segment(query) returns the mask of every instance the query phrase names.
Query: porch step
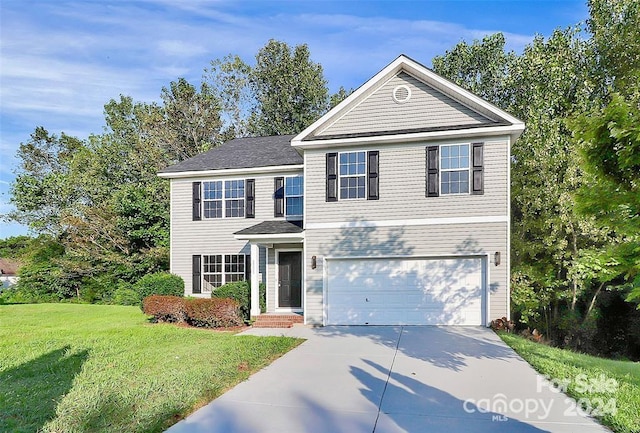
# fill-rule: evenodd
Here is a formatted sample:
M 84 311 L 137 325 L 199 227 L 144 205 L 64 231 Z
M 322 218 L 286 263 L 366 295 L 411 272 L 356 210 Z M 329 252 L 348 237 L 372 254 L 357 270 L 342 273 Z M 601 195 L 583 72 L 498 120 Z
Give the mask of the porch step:
M 304 319 L 302 315 L 298 314 L 261 314 L 260 316 L 254 317 L 254 321 L 253 326 L 257 328 L 290 328 L 296 323 L 303 323 Z

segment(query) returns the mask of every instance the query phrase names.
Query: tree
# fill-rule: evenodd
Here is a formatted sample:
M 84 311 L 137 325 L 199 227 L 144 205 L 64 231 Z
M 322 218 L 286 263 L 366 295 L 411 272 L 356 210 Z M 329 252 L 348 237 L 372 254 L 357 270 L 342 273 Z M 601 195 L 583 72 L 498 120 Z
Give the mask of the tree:
M 26 225 L 36 233 L 47 233 L 55 236 L 61 233 L 64 229 L 60 219 L 61 211 L 75 201 L 76 195 L 73 188 L 68 181 L 71 164 L 75 155 L 83 149 L 84 143 L 80 140 L 62 133 L 60 137 L 51 134 L 42 127 L 37 127 L 26 143 L 21 143 L 18 150 L 18 157 L 21 161 L 16 172 L 16 179 L 10 190 L 11 197 L 10 201 L 16 208 L 7 217 Z
M 249 132 L 256 135 L 282 135 L 299 133 L 328 110 L 329 98 L 326 81 L 323 76 L 322 66 L 310 60 L 310 53 L 307 44 L 298 45 L 292 49 L 287 43 L 271 40 L 256 54 L 256 63 L 250 74 L 250 86 L 255 96 L 256 105 L 248 121 Z
M 635 287 L 628 297 L 629 301 L 640 301 L 640 229 L 637 222 L 640 217 L 640 8 L 639 2 L 604 0 L 591 0 L 589 4 L 590 14 L 588 29 L 591 34 L 590 44 L 593 55 L 593 64 L 590 77 L 594 91 L 594 104 L 590 109 L 576 115 L 571 123 L 575 135 L 580 141 L 584 169 L 589 175 L 590 182 L 582 187 L 577 195 L 579 210 L 584 214 L 594 217 L 602 228 L 616 233 L 616 241 L 600 252 L 600 256 L 616 256 L 618 276 L 624 280 L 634 280 Z

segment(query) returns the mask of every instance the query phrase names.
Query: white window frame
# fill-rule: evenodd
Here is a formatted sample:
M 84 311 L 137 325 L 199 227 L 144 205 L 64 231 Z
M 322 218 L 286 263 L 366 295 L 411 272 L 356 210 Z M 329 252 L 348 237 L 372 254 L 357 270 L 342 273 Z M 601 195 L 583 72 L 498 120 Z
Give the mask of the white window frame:
M 246 179 L 243 178 L 239 179 L 222 179 L 203 181 L 201 186 L 202 190 L 201 194 L 202 198 L 202 215 L 203 219 L 212 219 L 235 218 L 245 218 L 246 208 Z M 222 186 L 221 191 L 221 199 L 205 199 L 205 184 L 214 183 L 220 181 Z M 242 181 L 243 185 L 243 194 L 242 198 L 227 198 L 226 195 L 228 190 L 227 186 L 227 182 L 232 182 L 235 181 Z M 221 217 L 207 217 L 205 209 L 207 202 L 221 202 Z M 237 200 L 242 200 L 242 204 L 241 209 L 242 209 L 241 216 L 231 216 L 227 215 L 227 202 L 234 201 Z
M 303 219 L 304 213 L 304 175 L 300 174 L 296 174 L 298 175 L 285 176 L 284 183 L 284 206 L 285 218 L 292 220 L 298 220 Z M 301 186 L 302 190 L 300 195 L 287 195 L 287 180 L 295 178 L 301 178 Z M 287 198 L 301 198 L 302 202 L 301 214 L 289 214 L 288 209 L 287 202 Z
M 367 200 L 367 174 L 368 166 L 367 155 L 367 151 L 361 150 L 352 151 L 338 152 L 337 169 L 337 178 L 338 182 L 337 187 L 337 192 L 338 200 Z M 350 154 L 355 152 L 356 154 L 363 153 L 364 155 L 364 174 L 348 175 L 342 175 L 340 171 L 340 162 L 342 154 Z M 360 178 L 361 176 L 364 180 L 364 193 L 362 197 L 342 197 L 342 178 Z
M 443 196 L 470 195 L 471 191 L 471 143 L 454 143 L 452 144 L 440 145 L 438 153 L 438 164 L 440 173 L 438 182 L 439 194 Z M 444 169 L 442 166 L 442 149 L 446 147 L 450 148 L 455 146 L 456 147 L 467 146 L 467 168 L 450 168 Z M 465 170 L 467 173 L 467 192 L 460 192 L 454 193 L 450 192 L 444 193 L 442 191 L 442 186 L 443 182 L 442 177 L 442 173 L 447 172 L 464 172 Z M 461 156 L 460 154 L 458 158 Z
M 202 265 L 201 274 L 202 278 L 201 293 L 211 293 L 217 288 L 222 286 L 230 282 L 246 280 L 246 255 L 242 253 L 236 254 L 204 254 L 202 257 Z M 207 257 L 220 257 L 220 272 L 205 272 L 205 264 L 208 260 Z M 206 281 L 205 277 L 210 275 L 216 275 L 220 276 L 220 285 L 216 286 L 210 282 Z M 242 269 L 242 271 L 227 271 L 227 266 L 233 266 L 234 264 L 231 259 L 231 256 L 237 256 L 238 260 L 236 264 L 238 265 L 238 269 Z M 232 275 L 241 276 L 238 279 L 228 278 Z M 219 264 L 215 263 L 214 266 Z

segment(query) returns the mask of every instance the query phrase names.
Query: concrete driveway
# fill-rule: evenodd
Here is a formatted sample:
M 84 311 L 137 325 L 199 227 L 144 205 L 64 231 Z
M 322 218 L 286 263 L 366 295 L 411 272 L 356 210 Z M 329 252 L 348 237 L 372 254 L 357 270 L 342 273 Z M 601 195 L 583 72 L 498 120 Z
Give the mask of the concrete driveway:
M 168 430 L 172 433 L 267 433 L 452 432 L 606 432 L 610 431 L 577 411 L 574 402 L 555 389 L 492 332 L 486 328 L 426 327 L 372 327 L 334 327 L 316 328 L 296 327 L 284 330 L 253 329 L 244 333 L 254 335 L 283 335 L 306 338 L 306 342 Z

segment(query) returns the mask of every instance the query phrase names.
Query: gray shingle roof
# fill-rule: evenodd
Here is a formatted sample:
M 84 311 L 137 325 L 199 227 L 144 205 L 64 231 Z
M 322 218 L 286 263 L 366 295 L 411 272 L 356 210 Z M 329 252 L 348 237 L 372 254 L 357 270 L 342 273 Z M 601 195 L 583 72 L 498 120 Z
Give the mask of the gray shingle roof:
M 299 233 L 304 232 L 302 228 L 290 222 L 281 220 L 274 221 L 265 221 L 250 227 L 246 228 L 234 233 L 234 234 L 247 235 L 270 234 L 280 234 Z
M 271 166 L 303 164 L 303 158 L 295 149 L 291 147 L 290 142 L 294 135 L 286 135 L 282 136 L 235 138 L 218 147 L 163 169 L 159 173 L 172 173 L 226 169 L 250 168 Z

